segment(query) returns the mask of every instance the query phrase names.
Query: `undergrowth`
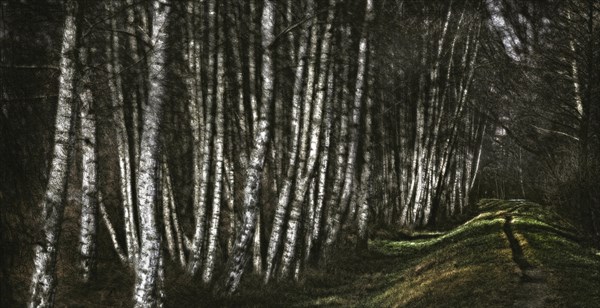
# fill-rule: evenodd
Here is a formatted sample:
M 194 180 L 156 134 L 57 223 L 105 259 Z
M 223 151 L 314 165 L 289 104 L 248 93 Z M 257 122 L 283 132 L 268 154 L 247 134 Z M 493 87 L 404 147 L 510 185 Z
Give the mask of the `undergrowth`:
M 512 306 L 521 283 L 519 269 L 513 260 L 509 242 L 502 228 L 508 214 L 512 217 L 513 230 L 525 257 L 532 265 L 541 268 L 548 274 L 547 282 L 551 295 L 546 307 L 596 307 L 600 301 L 600 252 L 585 244 L 577 228 L 550 209 L 534 203 L 488 199 L 481 201 L 473 215 L 463 223 L 450 229 L 430 231 L 406 232 L 399 230 L 378 230 L 374 232 L 369 251 L 361 254 L 350 253 L 352 246 L 343 247 L 325 267 L 308 268 L 298 282 L 277 282 L 264 286 L 261 277 L 248 271 L 238 294 L 226 297 L 217 295 L 216 286 L 206 286 L 197 278 L 190 278 L 175 264 L 167 260 L 165 271 L 165 307 L 327 306 L 414 307 L 499 307 Z M 131 307 L 131 290 L 134 280 L 132 271 L 112 260 L 107 252 L 102 252 L 96 280 L 88 284 L 79 283 L 75 254 L 61 256 L 59 263 L 59 282 L 56 299 L 57 306 L 82 307 Z M 25 292 L 21 292 L 21 302 L 26 303 Z M 20 281 L 26 282 L 29 274 L 23 274 Z

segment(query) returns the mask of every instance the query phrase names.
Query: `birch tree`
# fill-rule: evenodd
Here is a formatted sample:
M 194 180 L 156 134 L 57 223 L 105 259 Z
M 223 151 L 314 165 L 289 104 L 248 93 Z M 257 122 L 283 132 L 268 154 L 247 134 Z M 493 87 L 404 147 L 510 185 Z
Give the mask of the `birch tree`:
M 243 218 L 242 227 L 235 241 L 233 253 L 226 269 L 225 292 L 232 294 L 237 290 L 244 271 L 245 266 L 249 258 L 250 249 L 256 227 L 257 207 L 257 200 L 267 147 L 269 141 L 270 109 L 273 97 L 273 66 L 271 45 L 274 41 L 275 11 L 275 4 L 273 0 L 266 0 L 264 4 L 261 21 L 262 47 L 262 69 L 261 73 L 262 87 L 261 107 L 257 129 L 254 136 L 253 147 L 248 163 L 243 201 Z
M 134 293 L 134 307 L 145 307 L 160 306 L 160 296 L 161 291 L 158 287 L 160 255 L 160 235 L 158 231 L 156 219 L 156 188 L 157 182 L 156 173 L 158 158 L 158 137 L 164 91 L 165 52 L 167 36 L 166 30 L 168 22 L 169 2 L 153 1 L 153 14 L 152 35 L 153 49 L 149 59 L 150 85 L 148 100 L 148 104 L 144 106 L 143 132 L 141 137 L 138 188 L 138 206 L 140 217 L 140 224 L 141 246 L 139 259 L 135 265 L 136 279 Z
M 367 49 L 368 40 L 367 39 L 367 27 L 368 23 L 372 18 L 372 9 L 373 5 L 372 0 L 367 0 L 367 6 L 363 30 L 359 44 L 358 64 L 353 107 L 352 112 L 351 122 L 349 130 L 348 155 L 344 177 L 344 182 L 339 203 L 339 209 L 334 219 L 325 243 L 325 254 L 329 253 L 328 251 L 337 239 L 338 233 L 342 225 L 341 216 L 343 210 L 347 208 L 354 185 L 354 177 L 358 147 L 359 128 L 361 113 L 361 108 L 365 84 L 366 59 L 368 50 Z
M 82 79 L 83 84 L 79 97 L 81 102 L 80 113 L 81 124 L 80 133 L 80 139 L 82 155 L 82 195 L 81 204 L 82 206 L 80 220 L 81 225 L 80 230 L 80 247 L 82 278 L 84 282 L 88 282 L 95 271 L 96 265 L 96 248 L 98 208 L 97 190 L 96 131 L 96 117 L 93 105 L 93 99 L 90 84 L 89 72 L 85 72 Z M 82 64 L 87 64 L 88 58 L 87 54 L 88 50 L 84 48 L 80 48 L 80 53 L 79 57 Z
M 317 92 L 315 96 L 309 126 L 307 121 L 304 128 L 308 134 L 309 131 L 311 136 L 302 141 L 303 147 L 308 149 L 301 149 L 299 155 L 302 155 L 296 177 L 296 185 L 288 227 L 281 265 L 281 276 L 285 278 L 289 273 L 291 264 L 295 257 L 297 243 L 300 224 L 301 207 L 304 203 L 317 161 L 321 136 L 322 121 L 327 80 L 327 67 L 329 59 L 332 33 L 331 30 L 333 24 L 335 1 L 329 1 L 325 32 L 321 46 L 322 46 L 321 55 L 319 61 L 321 67 L 316 85 Z M 312 93 L 307 91 L 306 100 L 311 102 Z M 313 39 L 313 42 L 316 46 L 317 41 Z M 307 113 L 304 118 L 310 118 Z M 313 87 L 309 83 L 307 87 Z M 313 34 L 316 35 L 317 31 Z
M 44 196 L 40 203 L 42 221 L 40 241 L 34 247 L 34 267 L 31 282 L 31 296 L 28 303 L 28 307 L 52 307 L 56 284 L 56 275 L 55 271 L 60 229 L 63 216 L 68 180 L 68 168 L 72 153 L 74 138 L 74 95 L 73 91 L 74 85 L 77 26 L 75 17 L 76 4 L 73 0 L 65 2 L 66 15 L 63 30 L 61 49 L 60 68 L 57 109 L 55 123 L 54 145 L 47 186 Z
M 106 68 L 111 77 L 108 79 L 109 87 L 110 99 L 115 110 L 114 117 L 119 168 L 120 180 L 120 190 L 122 201 L 125 225 L 125 232 L 128 261 L 132 266 L 136 262 L 136 258 L 139 251 L 139 247 L 136 222 L 135 222 L 132 185 L 132 168 L 129 144 L 125 120 L 123 89 L 121 73 L 122 69 L 119 50 L 120 46 L 115 13 L 115 1 L 110 0 L 105 3 L 108 13 L 113 16 L 108 20 L 111 31 L 108 31 L 107 37 L 108 45 L 106 49 L 106 56 L 108 60 L 106 63 Z
M 267 267 L 265 273 L 265 283 L 268 283 L 272 275 L 275 260 L 275 256 L 279 248 L 282 234 L 282 229 L 289 204 L 292 191 L 293 181 L 296 170 L 296 164 L 298 153 L 298 147 L 300 140 L 300 121 L 302 101 L 302 84 L 304 79 L 305 61 L 305 57 L 308 41 L 308 36 L 307 36 L 309 24 L 308 23 L 303 32 L 304 34 L 300 42 L 298 53 L 299 64 L 296 66 L 293 92 L 291 118 L 291 145 L 289 149 L 288 161 L 286 174 L 282 188 L 280 192 L 277 205 L 274 216 L 271 234 L 268 246 L 266 263 Z
M 215 113 L 216 117 L 215 121 L 216 129 L 214 142 L 215 152 L 215 165 L 214 184 L 212 206 L 212 210 L 208 240 L 206 259 L 203 274 L 203 280 L 206 284 L 211 281 L 216 260 L 217 237 L 218 235 L 221 208 L 224 161 L 224 109 L 225 101 L 224 54 L 222 43 L 217 51 L 216 98 L 216 109 Z M 220 36 L 222 39 L 222 32 Z
M 193 175 L 197 182 L 193 184 L 200 186 L 194 188 L 198 195 L 195 200 L 195 231 L 193 237 L 190 257 L 187 270 L 189 274 L 194 275 L 201 265 L 202 259 L 202 252 L 206 221 L 207 195 L 209 186 L 208 181 L 210 173 L 211 159 L 212 150 L 211 141 L 213 138 L 213 106 L 216 100 L 214 90 L 215 85 L 212 72 L 215 70 L 216 47 L 216 6 L 215 1 L 211 0 L 208 3 L 208 10 L 207 14 L 208 20 L 208 39 L 207 43 L 208 63 L 207 72 L 208 70 L 206 101 L 206 118 L 204 124 L 204 134 L 201 145 L 202 149 L 201 157 L 202 161 L 199 175 Z

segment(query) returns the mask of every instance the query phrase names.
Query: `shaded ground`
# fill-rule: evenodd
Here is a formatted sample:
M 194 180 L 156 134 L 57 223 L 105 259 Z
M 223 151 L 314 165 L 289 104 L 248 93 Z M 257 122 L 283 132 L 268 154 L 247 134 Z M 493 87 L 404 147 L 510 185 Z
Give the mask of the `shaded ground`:
M 347 256 L 338 260 L 325 271 L 309 273 L 298 287 L 283 284 L 263 290 L 257 289 L 243 293 L 233 301 L 219 302 L 226 305 L 308 306 L 461 307 L 598 307 L 600 300 L 600 255 L 598 251 L 580 244 L 578 230 L 552 211 L 537 204 L 521 201 L 483 200 L 479 206 L 479 215 L 465 223 L 445 233 L 414 234 L 410 236 L 400 236 L 401 240 L 371 240 L 371 251 L 365 256 Z M 258 279 L 249 284 L 259 283 Z
M 317 270 L 309 270 L 299 283 L 275 283 L 265 287 L 260 277 L 251 274 L 244 280 L 241 293 L 233 297 L 223 298 L 215 297 L 212 291 L 202 287 L 201 279 L 189 279 L 175 266 L 166 263 L 166 307 L 242 307 L 271 306 L 282 307 L 305 306 L 416 307 L 600 307 L 600 252 L 581 243 L 580 235 L 575 227 L 552 211 L 538 204 L 520 201 L 482 200 L 479 205 L 476 217 L 446 232 L 421 232 L 410 234 L 389 231 L 376 233 L 378 239 L 370 241 L 370 252 L 358 256 L 349 250 L 339 252 L 328 268 Z M 131 289 L 134 274 L 120 266 L 111 258 L 101 258 L 98 280 L 90 285 L 80 285 L 77 273 L 74 266 L 67 266 L 73 256 L 65 255 L 59 265 L 59 284 L 56 297 L 57 307 L 130 307 Z M 24 301 L 29 275 L 24 273 L 21 287 Z

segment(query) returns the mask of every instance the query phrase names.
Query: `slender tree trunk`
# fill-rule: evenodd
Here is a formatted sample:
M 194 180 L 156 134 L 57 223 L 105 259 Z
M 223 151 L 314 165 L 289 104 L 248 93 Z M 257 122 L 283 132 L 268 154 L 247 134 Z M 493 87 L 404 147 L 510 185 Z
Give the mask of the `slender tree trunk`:
M 329 102 L 326 107 L 324 123 L 324 130 L 319 165 L 319 172 L 317 194 L 315 207 L 310 236 L 310 240 L 306 246 L 305 261 L 309 260 L 314 244 L 319 240 L 321 231 L 321 223 L 323 212 L 323 208 L 325 201 L 327 178 L 327 171 L 329 163 L 329 152 L 331 140 L 332 120 L 333 117 L 332 112 L 334 100 L 334 65 L 330 63 L 329 68 L 327 86 L 327 98 Z
M 217 238 L 218 233 L 221 208 L 222 187 L 223 175 L 224 147 L 224 98 L 225 94 L 224 73 L 224 51 L 220 46 L 217 57 L 217 82 L 216 105 L 216 133 L 214 142 L 215 152 L 215 170 L 212 209 L 211 221 L 209 233 L 206 262 L 203 273 L 203 279 L 204 283 L 209 283 L 212 279 L 216 256 Z
M 165 229 L 164 237 L 166 241 L 167 245 L 167 249 L 172 260 L 174 261 L 177 255 L 175 240 L 176 242 L 175 236 L 173 233 L 173 228 L 171 223 L 172 219 L 171 220 L 172 213 L 170 205 L 171 201 L 171 193 L 169 190 L 169 186 L 167 182 L 168 176 L 168 170 L 167 166 L 166 155 L 163 155 L 162 160 L 162 166 L 160 174 L 162 205 L 163 217 L 164 231 Z
M 256 5 L 255 1 L 248 1 L 250 11 L 248 39 L 248 63 L 249 89 L 250 107 L 251 125 L 249 125 L 250 129 L 250 136 L 256 136 L 258 124 L 259 110 L 259 104 L 256 91 L 257 87 L 256 56 L 255 52 L 257 44 L 256 39 L 256 26 L 254 21 L 256 14 Z
M 136 261 L 139 251 L 139 247 L 133 202 L 132 181 L 132 165 L 130 159 L 130 152 L 125 122 L 124 103 L 122 89 L 121 67 L 119 48 L 120 48 L 116 22 L 116 17 L 114 16 L 109 21 L 111 30 L 108 35 L 108 39 L 109 45 L 107 49 L 107 70 L 110 75 L 109 84 L 110 96 L 112 105 L 115 110 L 114 116 L 120 176 L 120 187 L 124 216 L 125 233 L 129 262 L 133 265 Z M 106 3 L 107 9 L 110 15 L 115 14 L 114 1 L 111 0 Z
M 170 209 L 170 217 L 172 221 L 172 226 L 175 233 L 174 235 L 177 247 L 179 261 L 182 268 L 185 268 L 187 264 L 185 254 L 185 249 L 188 245 L 185 244 L 184 237 L 180 225 L 174 198 L 173 189 L 171 182 L 171 178 L 169 169 L 167 164 L 165 162 L 164 167 L 165 168 L 163 173 L 165 189 L 165 193 L 167 194 L 168 201 L 168 205 Z
M 125 254 L 118 241 L 116 231 L 111 222 L 107 212 L 102 201 L 100 191 L 98 191 L 98 205 L 100 214 L 105 225 L 109 233 L 113 247 L 122 264 L 127 264 L 128 260 Z
M 98 210 L 97 195 L 96 127 L 96 119 L 92 94 L 89 84 L 89 75 L 85 74 L 82 79 L 83 85 L 81 93 L 79 93 L 81 104 L 80 114 L 81 124 L 81 134 L 80 138 L 82 155 L 82 199 L 80 239 L 80 247 L 82 276 L 83 282 L 88 282 L 95 273 L 96 267 L 96 247 Z M 81 48 L 79 57 L 82 64 L 86 65 L 88 60 L 87 49 Z
M 302 96 L 302 87 L 305 65 L 305 57 L 307 46 L 308 34 L 308 24 L 304 30 L 299 46 L 298 57 L 299 62 L 296 67 L 292 100 L 291 123 L 291 136 L 292 140 L 288 155 L 289 159 L 287 166 L 287 170 L 283 185 L 280 191 L 277 205 L 273 220 L 273 225 L 267 250 L 266 267 L 264 280 L 267 284 L 273 273 L 275 259 L 281 240 L 284 221 L 290 201 L 291 194 L 296 167 L 300 137 L 300 123 Z
M 344 178 L 344 184 L 339 203 L 340 209 L 345 209 L 349 204 L 354 185 L 354 181 L 358 143 L 360 119 L 360 114 L 365 84 L 366 58 L 367 58 L 367 33 L 366 27 L 372 18 L 372 0 L 367 0 L 367 9 L 364 23 L 365 27 L 359 43 L 358 64 L 355 88 L 354 103 L 352 111 L 352 121 L 350 127 L 350 134 L 348 144 L 348 156 Z M 341 215 L 336 215 L 336 219 L 333 221 L 333 225 L 325 243 L 325 255 L 329 254 L 329 251 L 337 239 L 338 233 L 342 226 Z
M 203 153 L 210 153 L 209 146 L 206 141 L 206 132 L 210 132 L 210 125 L 205 125 L 203 104 L 202 75 L 201 45 L 197 37 L 198 36 L 196 27 L 201 24 L 195 20 L 199 15 L 201 3 L 192 1 L 187 3 L 186 8 L 186 23 L 187 45 L 183 53 L 184 58 L 186 61 L 188 72 L 186 80 L 190 126 L 192 138 L 192 200 L 194 211 L 194 219 L 195 225 L 193 238 L 189 246 L 190 252 L 189 259 L 186 263 L 188 273 L 193 274 L 197 271 L 201 261 L 201 238 L 203 234 L 203 230 L 205 211 L 203 193 L 204 186 L 204 196 L 206 193 L 206 181 L 208 176 L 209 158 Z
M 575 102 L 575 109 L 577 112 L 577 119 L 581 120 L 583 113 L 583 103 L 582 99 L 580 82 L 579 73 L 579 67 L 577 59 L 577 52 L 575 42 L 572 37 L 569 41 L 569 46 L 572 54 L 571 55 L 572 58 L 571 63 L 571 77 L 573 85 L 574 94 Z M 571 19 L 571 15 L 569 11 L 567 11 L 567 19 L 570 23 Z
M 129 34 L 128 39 L 129 54 L 134 68 L 133 70 L 135 86 L 135 90 L 130 92 L 132 101 L 131 104 L 131 118 L 132 124 L 131 133 L 131 157 L 133 161 L 132 183 L 133 187 L 137 187 L 136 181 L 137 179 L 137 168 L 139 161 L 139 123 L 140 119 L 139 110 L 140 106 L 146 103 L 146 94 L 144 90 L 144 86 L 145 82 L 144 75 L 142 68 L 145 63 L 144 59 L 139 56 L 140 49 L 138 46 L 136 36 L 130 35 Z M 135 5 L 133 0 L 127 0 L 126 14 L 127 18 L 126 27 L 127 32 L 132 33 L 136 33 L 135 24 Z
M 273 0 L 265 0 L 263 9 L 261 25 L 263 55 L 262 60 L 262 92 L 261 107 L 257 129 L 254 138 L 254 144 L 247 169 L 246 182 L 244 191 L 243 218 L 243 226 L 236 239 L 233 252 L 226 270 L 225 292 L 230 294 L 235 292 L 239 286 L 245 267 L 250 255 L 250 250 L 256 226 L 257 208 L 257 200 L 269 137 L 269 128 L 270 108 L 273 97 L 273 69 L 271 45 L 274 41 L 275 11 L 275 4 Z
M 53 155 L 45 195 L 40 204 L 43 219 L 41 232 L 42 236 L 34 248 L 34 267 L 31 282 L 31 295 L 28 305 L 30 307 L 52 307 L 56 283 L 56 275 L 55 270 L 60 228 L 64 212 L 64 203 L 66 199 L 66 192 L 68 181 L 68 168 L 74 140 L 73 84 L 75 72 L 76 27 L 75 10 L 75 4 L 72 0 L 66 2 L 66 14 L 63 32 L 61 52 L 57 110 L 55 121 L 55 129 Z
M 360 181 L 360 196 L 358 204 L 358 219 L 357 250 L 360 251 L 368 249 L 368 226 L 370 210 L 369 209 L 371 189 L 371 182 L 372 156 L 373 152 L 372 147 L 373 138 L 372 125 L 372 116 L 373 100 L 371 96 L 373 87 L 373 77 L 371 72 L 367 71 L 366 73 L 368 81 L 368 86 L 367 90 L 371 92 L 371 94 L 368 93 L 366 98 L 365 133 L 363 140 L 363 145 L 364 151 L 363 155 L 364 159 Z M 365 28 L 362 32 L 367 32 L 368 21 L 372 20 L 373 11 L 372 0 L 368 0 L 367 5 L 367 12 L 370 16 L 366 18 Z M 369 33 L 363 33 L 363 38 L 367 39 Z
M 332 32 L 331 32 L 334 15 L 335 1 L 329 1 L 329 7 L 324 38 L 323 37 L 321 54 L 319 63 L 321 67 L 316 85 L 317 91 L 313 104 L 312 117 L 310 121 L 306 121 L 305 126 L 306 133 L 310 132 L 310 137 L 303 141 L 303 147 L 308 147 L 308 153 L 301 148 L 299 155 L 307 155 L 300 157 L 301 161 L 296 176 L 296 186 L 288 226 L 285 246 L 282 258 L 281 275 L 284 279 L 288 276 L 293 259 L 294 261 L 300 224 L 300 218 L 304 202 L 314 171 L 318 157 L 319 144 L 321 132 L 323 109 L 325 102 L 325 94 L 328 75 L 327 69 L 330 51 Z M 312 91 L 307 91 L 306 102 L 311 102 Z M 310 77 L 308 81 L 307 87 L 313 87 Z M 308 108 L 306 109 L 304 117 L 309 118 Z M 313 37 L 317 37 L 318 31 L 313 31 Z M 312 43 L 315 47 L 318 40 L 313 39 Z M 310 61 L 316 61 L 313 56 Z M 313 30 L 317 27 L 315 23 Z M 312 67 L 309 71 L 314 70 Z
M 198 199 L 195 205 L 195 232 L 192 241 L 192 246 L 187 270 L 190 275 L 194 275 L 202 264 L 202 251 L 204 240 L 208 187 L 208 182 L 210 174 L 211 158 L 212 152 L 211 141 L 213 138 L 213 109 L 215 101 L 215 91 L 214 93 L 215 82 L 213 74 L 215 68 L 216 32 L 216 5 L 214 0 L 208 1 L 208 43 L 208 69 L 206 104 L 206 118 L 204 126 L 204 133 L 202 147 L 202 160 L 199 183 L 194 183 L 199 186 Z
M 341 93 L 339 94 L 340 108 L 341 111 L 339 127 L 339 134 L 337 139 L 336 160 L 333 183 L 331 191 L 331 196 L 327 205 L 328 212 L 326 222 L 327 229 L 325 235 L 324 250 L 333 243 L 338 231 L 341 226 L 341 220 L 346 208 L 339 202 L 344 182 L 344 171 L 347 164 L 347 148 L 346 144 L 348 141 L 348 121 L 349 107 L 347 102 L 350 96 L 348 86 L 350 59 L 349 55 L 345 55 L 342 67 Z M 348 42 L 350 37 L 350 30 L 347 26 L 342 32 L 342 42 Z M 323 251 L 320 257 L 328 257 L 326 251 Z M 349 46 L 343 46 L 342 49 L 349 48 Z
M 138 189 L 138 206 L 140 215 L 141 247 L 139 259 L 135 266 L 136 278 L 134 294 L 134 307 L 148 307 L 157 306 L 160 301 L 159 295 L 162 291 L 158 287 L 160 255 L 160 235 L 158 231 L 156 219 L 156 171 L 158 159 L 158 138 L 160 119 L 160 112 L 162 107 L 164 91 L 164 83 L 165 53 L 167 36 L 166 32 L 169 7 L 168 3 L 154 1 L 152 35 L 154 46 L 149 60 L 150 84 L 148 104 L 144 106 L 143 132 L 141 138 Z

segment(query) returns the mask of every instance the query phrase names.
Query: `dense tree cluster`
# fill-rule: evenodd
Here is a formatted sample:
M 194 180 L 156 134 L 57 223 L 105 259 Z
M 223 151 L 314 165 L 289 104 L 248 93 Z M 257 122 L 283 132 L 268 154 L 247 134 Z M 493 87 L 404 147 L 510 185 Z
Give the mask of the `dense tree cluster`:
M 2 1 L 0 29 L 1 90 L 0 105 L 0 197 L 2 249 L 2 304 L 10 305 L 27 299 L 30 307 L 53 305 L 57 281 L 73 273 L 61 268 L 60 258 L 76 261 L 76 279 L 92 284 L 104 263 L 118 263 L 131 274 L 133 306 L 161 306 L 165 299 L 165 271 L 176 268 L 183 275 L 197 277 L 223 295 L 237 292 L 245 272 L 252 271 L 267 284 L 275 280 L 299 280 L 308 267 L 324 266 L 342 248 L 368 249 L 369 229 L 387 227 L 412 229 L 435 226 L 465 212 L 478 197 L 528 198 L 555 206 L 584 226 L 592 239 L 600 240 L 600 66 L 600 4 L 593 0 L 545 1 L 487 0 L 475 1 L 219 0 L 88 0 Z M 30 289 L 21 287 L 26 274 Z

